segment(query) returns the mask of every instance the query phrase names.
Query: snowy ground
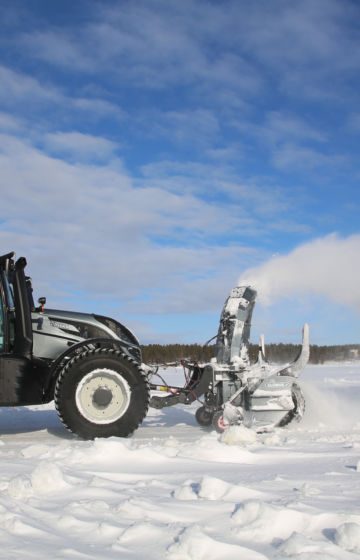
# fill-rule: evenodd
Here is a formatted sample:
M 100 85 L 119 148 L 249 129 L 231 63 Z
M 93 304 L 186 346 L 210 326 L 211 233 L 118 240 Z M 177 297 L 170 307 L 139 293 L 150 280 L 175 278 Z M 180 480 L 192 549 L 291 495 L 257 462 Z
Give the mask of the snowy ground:
M 303 422 L 261 436 L 245 429 L 237 428 L 223 436 L 197 425 L 194 416 L 196 405 L 159 410 L 151 410 L 142 427 L 130 438 L 84 442 L 67 433 L 51 408 L 0 409 L 0 559 L 63 559 L 232 560 L 292 559 L 297 560 L 360 559 L 360 364 L 308 366 L 301 378 L 307 399 L 307 409 Z

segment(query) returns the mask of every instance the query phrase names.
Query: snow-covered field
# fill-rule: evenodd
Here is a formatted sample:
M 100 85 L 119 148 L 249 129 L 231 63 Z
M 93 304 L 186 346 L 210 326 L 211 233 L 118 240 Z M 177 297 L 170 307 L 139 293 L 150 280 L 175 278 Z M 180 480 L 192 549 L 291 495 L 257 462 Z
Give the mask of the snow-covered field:
M 257 434 L 244 428 L 235 428 L 220 436 L 212 430 L 199 427 L 194 418 L 195 404 L 190 407 L 180 406 L 159 411 L 152 409 L 141 428 L 130 438 L 123 440 L 115 438 L 85 443 L 65 431 L 52 408 L 33 407 L 13 409 L 0 409 L 0 559 L 81 559 L 256 560 L 273 559 L 318 560 L 360 558 L 360 363 L 338 365 L 308 366 L 301 376 L 303 389 L 307 398 L 306 414 L 302 422 L 267 434 Z M 165 374 L 175 383 L 180 372 L 172 371 Z

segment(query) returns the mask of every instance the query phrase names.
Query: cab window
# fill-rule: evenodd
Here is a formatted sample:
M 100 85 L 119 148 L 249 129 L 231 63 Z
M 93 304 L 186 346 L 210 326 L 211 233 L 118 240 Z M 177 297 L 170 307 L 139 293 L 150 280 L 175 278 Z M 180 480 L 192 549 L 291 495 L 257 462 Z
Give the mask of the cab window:
M 4 343 L 5 337 L 4 339 L 5 327 L 5 321 L 4 306 L 2 298 L 0 300 L 0 352 L 4 352 Z
M 0 296 L 0 352 L 8 351 L 13 347 L 15 338 L 15 320 L 14 314 L 15 308 L 12 287 L 9 282 L 7 276 L 3 270 L 0 270 L 0 283 L 1 287 Z

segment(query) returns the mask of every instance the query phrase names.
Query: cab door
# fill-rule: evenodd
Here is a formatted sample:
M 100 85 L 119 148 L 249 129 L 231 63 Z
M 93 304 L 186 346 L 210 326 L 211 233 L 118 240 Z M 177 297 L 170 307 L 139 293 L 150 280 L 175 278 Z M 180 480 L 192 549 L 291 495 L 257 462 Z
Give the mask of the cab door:
M 16 322 L 19 322 L 19 317 L 16 318 L 16 313 L 12 290 L 11 290 L 7 274 L 4 269 L 0 266 L 0 406 L 8 406 L 28 404 L 40 404 L 42 401 L 42 394 L 41 385 L 38 380 L 37 369 L 34 365 L 31 358 L 28 353 L 21 351 L 25 344 L 20 344 L 16 342 L 17 333 L 16 330 Z M 20 343 L 22 337 L 20 333 Z

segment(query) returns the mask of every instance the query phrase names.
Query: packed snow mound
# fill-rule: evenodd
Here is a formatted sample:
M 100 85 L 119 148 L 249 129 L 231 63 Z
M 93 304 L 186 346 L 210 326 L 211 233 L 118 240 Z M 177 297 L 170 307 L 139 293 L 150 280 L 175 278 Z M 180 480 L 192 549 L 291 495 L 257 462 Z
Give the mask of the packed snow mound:
M 239 560 L 239 558 L 246 558 L 246 560 L 267 560 L 267 556 L 245 547 L 227 543 L 216 539 L 208 535 L 198 526 L 194 526 L 186 529 L 179 537 L 177 542 L 169 548 L 169 553 L 167 557 L 170 560 L 218 560 L 224 558 L 227 560 Z
M 19 475 L 11 479 L 7 488 L 8 494 L 14 498 L 21 499 L 27 498 L 36 495 L 43 495 L 55 492 L 59 492 L 69 490 L 71 486 L 66 482 L 61 469 L 57 464 L 50 462 L 41 462 L 31 473 L 30 477 Z
M 304 532 L 309 529 L 319 530 L 333 524 L 338 518 L 329 514 L 317 514 L 305 512 L 291 507 L 283 507 L 267 503 L 261 500 L 254 499 L 246 501 L 237 506 L 231 517 L 232 522 L 235 526 L 231 532 L 238 537 L 248 539 L 255 539 L 260 542 L 276 539 L 288 539 L 293 533 L 300 532 Z
M 196 491 L 194 483 L 191 481 L 184 481 L 186 482 L 174 490 L 173 496 L 178 500 L 189 501 L 198 499 L 198 495 Z
M 269 495 L 259 491 L 240 484 L 231 484 L 219 478 L 208 476 L 203 477 L 198 486 L 198 497 L 207 500 L 220 500 L 230 502 L 238 502 L 254 498 L 264 498 L 269 497 Z
M 199 490 L 198 494 L 200 498 L 204 498 L 210 500 L 216 500 L 223 499 L 226 494 L 228 494 L 232 486 L 223 480 L 213 477 L 208 476 L 203 478 L 200 484 Z
M 295 531 L 290 537 L 281 543 L 278 549 L 280 558 L 291 558 L 295 560 L 336 560 L 341 558 L 338 547 L 324 538 L 320 538 L 316 539 L 309 537 Z
M 256 457 L 250 450 L 241 448 L 244 446 L 235 445 L 230 449 L 228 445 L 224 445 L 221 439 L 223 435 L 219 436 L 215 431 L 210 434 L 202 437 L 194 443 L 181 445 L 177 454 L 177 457 L 193 459 L 200 461 L 210 461 L 222 463 L 232 462 L 250 464 L 256 462 Z
M 273 506 L 258 500 L 249 500 L 238 507 L 232 516 L 232 521 L 236 526 L 233 530 L 234 535 L 244 538 L 254 538 L 261 541 L 276 538 L 287 538 L 296 530 L 302 530 L 307 525 L 308 516 L 301 512 L 288 508 L 284 508 Z
M 222 433 L 220 437 L 220 441 L 229 445 L 241 445 L 246 446 L 250 444 L 256 443 L 257 437 L 255 431 L 246 427 L 242 425 L 236 426 L 235 424 L 234 426 L 230 426 Z
M 360 524 L 352 522 L 348 522 L 341 525 L 336 529 L 334 539 L 339 546 L 345 550 L 356 553 L 360 553 Z

